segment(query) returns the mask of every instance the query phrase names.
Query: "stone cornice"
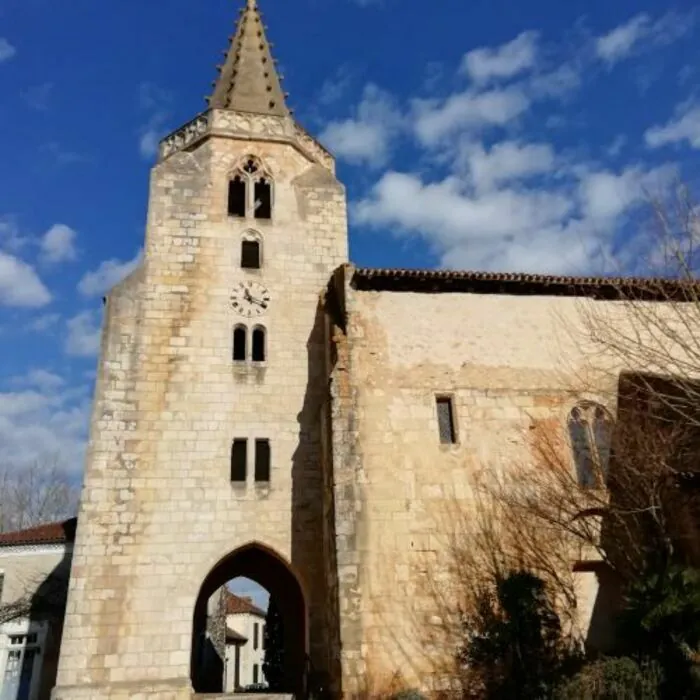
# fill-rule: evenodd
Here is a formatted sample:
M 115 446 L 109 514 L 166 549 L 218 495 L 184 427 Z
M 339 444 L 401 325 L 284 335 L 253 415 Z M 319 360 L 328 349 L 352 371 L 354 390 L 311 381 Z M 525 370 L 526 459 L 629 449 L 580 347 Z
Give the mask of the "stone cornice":
M 335 162 L 332 155 L 291 118 L 272 115 L 262 115 L 226 110 L 212 109 L 202 113 L 163 139 L 159 146 L 159 162 L 163 161 L 175 153 L 190 149 L 211 136 L 245 140 L 257 139 L 289 143 L 310 159 L 335 174 Z

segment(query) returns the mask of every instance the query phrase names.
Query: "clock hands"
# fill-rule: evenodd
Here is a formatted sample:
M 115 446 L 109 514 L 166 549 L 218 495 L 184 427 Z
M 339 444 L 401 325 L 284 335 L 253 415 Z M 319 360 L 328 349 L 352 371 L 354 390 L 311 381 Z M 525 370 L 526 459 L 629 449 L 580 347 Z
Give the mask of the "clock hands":
M 267 304 L 265 300 L 261 300 L 256 298 L 252 296 L 248 288 L 245 288 L 244 292 L 244 296 L 247 301 L 258 305 L 262 308 L 267 308 Z

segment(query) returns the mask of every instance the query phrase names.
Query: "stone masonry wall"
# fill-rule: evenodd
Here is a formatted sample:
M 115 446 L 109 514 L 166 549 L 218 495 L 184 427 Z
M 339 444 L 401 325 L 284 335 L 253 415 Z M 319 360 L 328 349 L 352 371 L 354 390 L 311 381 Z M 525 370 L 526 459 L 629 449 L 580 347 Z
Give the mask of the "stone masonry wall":
M 381 683 L 399 671 L 407 684 L 427 689 L 437 682 L 432 673 L 447 650 L 431 647 L 426 641 L 436 604 L 427 581 L 439 581 L 449 562 L 446 546 L 454 504 L 470 509 L 470 474 L 477 469 L 502 469 L 533 459 L 525 436 L 533 420 L 553 420 L 564 428 L 567 414 L 579 397 L 608 402 L 617 389 L 610 375 L 599 375 L 600 384 L 577 397 L 572 391 L 584 376 L 595 376 L 589 367 L 590 357 L 576 341 L 582 303 L 603 304 L 624 311 L 613 303 L 556 297 L 356 291 L 345 285 L 346 330 L 336 338 L 338 360 L 332 373 L 336 532 L 340 595 L 344 690 L 356 691 L 366 682 Z M 437 394 L 452 395 L 456 412 L 457 445 L 440 445 L 435 402 Z M 580 576 L 583 621 L 590 619 L 597 584 L 592 573 Z
M 113 291 L 108 303 L 62 654 L 55 700 L 138 698 L 160 700 L 191 697 L 190 662 L 193 611 L 202 582 L 219 561 L 242 545 L 259 542 L 285 559 L 301 581 L 310 610 L 310 655 L 322 658 L 326 647 L 323 613 L 326 592 L 321 537 L 320 405 L 324 393 L 322 328 L 318 326 L 318 299 L 332 270 L 348 258 L 344 189 L 327 170 L 311 163 L 291 145 L 215 137 L 190 152 L 177 153 L 153 168 L 144 261 L 141 270 Z M 228 218 L 226 201 L 229 175 L 242 158 L 251 153 L 261 158 L 274 180 L 274 216 L 269 222 Z M 252 483 L 253 452 L 249 443 L 249 482 L 241 488 L 230 484 L 230 450 L 233 437 L 269 438 L 273 455 L 270 487 Z M 239 321 L 266 326 L 268 349 L 266 367 L 242 369 L 232 365 L 232 330 Z M 272 301 L 267 315 L 252 322 L 235 316 L 228 300 L 233 288 L 242 279 L 257 279 L 269 289 Z M 240 269 L 240 236 L 252 227 L 263 239 L 263 270 L 249 271 Z

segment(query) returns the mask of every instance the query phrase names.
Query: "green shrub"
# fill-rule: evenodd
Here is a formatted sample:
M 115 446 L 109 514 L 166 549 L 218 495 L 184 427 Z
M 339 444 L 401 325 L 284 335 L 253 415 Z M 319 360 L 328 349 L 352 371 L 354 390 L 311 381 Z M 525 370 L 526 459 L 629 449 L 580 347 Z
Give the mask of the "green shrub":
M 628 656 L 619 658 L 607 658 L 588 664 L 570 680 L 561 685 L 557 695 L 558 700 L 656 700 L 660 699 L 659 688 L 662 678 L 660 666 L 654 662 L 645 662 L 640 665 Z

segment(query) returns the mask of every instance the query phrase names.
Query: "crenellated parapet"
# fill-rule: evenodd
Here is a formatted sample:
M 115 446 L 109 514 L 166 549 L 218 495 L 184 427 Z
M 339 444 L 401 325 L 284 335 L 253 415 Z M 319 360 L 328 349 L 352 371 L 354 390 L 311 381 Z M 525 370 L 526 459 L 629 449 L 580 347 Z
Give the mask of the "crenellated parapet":
M 206 139 L 212 136 L 244 140 L 259 139 L 289 143 L 313 161 L 335 174 L 335 162 L 333 156 L 289 116 L 263 115 L 220 109 L 211 109 L 199 114 L 195 118 L 167 136 L 159 144 L 159 163 L 175 153 L 191 149 Z

